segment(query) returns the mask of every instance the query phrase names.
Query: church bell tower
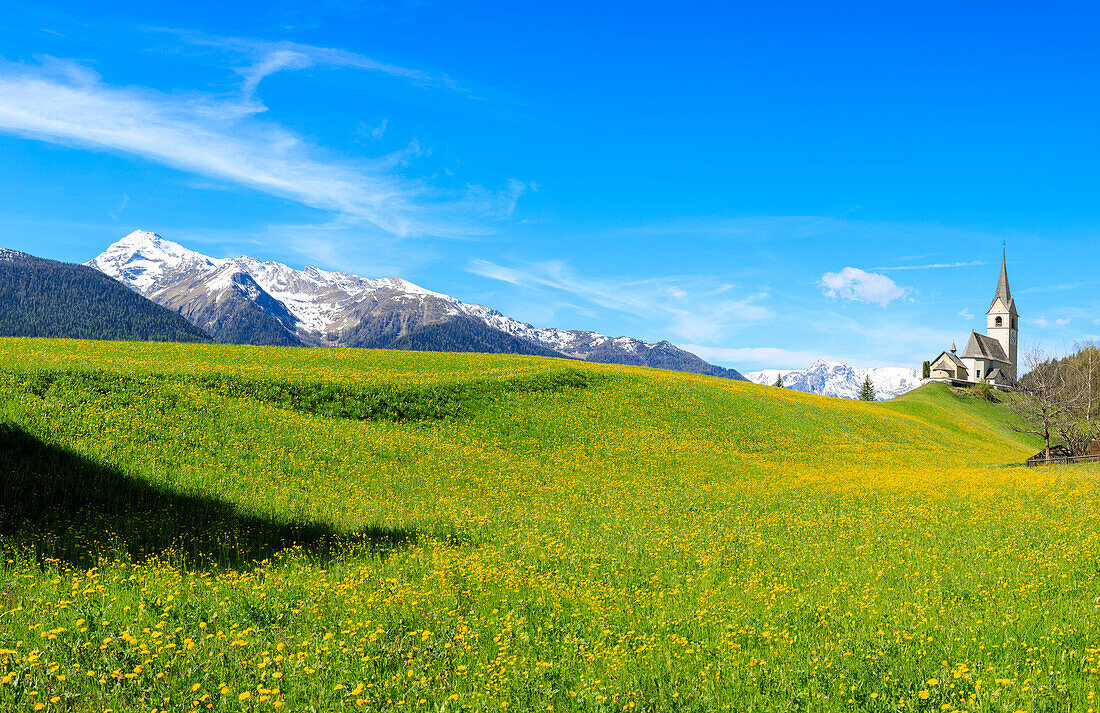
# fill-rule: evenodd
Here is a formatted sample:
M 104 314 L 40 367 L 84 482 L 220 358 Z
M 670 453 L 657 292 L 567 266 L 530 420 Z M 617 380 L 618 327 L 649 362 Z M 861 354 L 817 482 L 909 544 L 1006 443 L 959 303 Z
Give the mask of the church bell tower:
M 1011 295 L 1007 275 L 1005 255 L 1003 246 L 1001 271 L 995 295 L 987 313 L 987 335 L 997 340 L 1001 345 L 1010 362 L 1008 369 L 1008 375 L 1015 381 L 1018 375 L 1018 317 L 1014 301 Z

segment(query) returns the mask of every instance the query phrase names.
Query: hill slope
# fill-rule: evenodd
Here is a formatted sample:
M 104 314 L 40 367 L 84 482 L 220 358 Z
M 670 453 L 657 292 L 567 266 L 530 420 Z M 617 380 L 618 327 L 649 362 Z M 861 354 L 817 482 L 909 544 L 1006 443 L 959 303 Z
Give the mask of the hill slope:
M 133 292 L 114 280 L 89 267 L 42 259 L 11 250 L 0 249 L 0 336 L 60 337 L 120 340 L 196 342 L 209 341 L 209 337 L 182 317 Z
M 1087 667 L 1060 663 L 1100 645 L 1095 594 L 1100 582 L 1100 511 L 1095 466 L 1044 469 L 1004 468 L 1034 451 L 1034 444 L 1006 430 L 1000 408 L 934 385 L 883 404 L 841 400 L 699 375 L 526 356 L 0 339 L 0 559 L 0 596 L 6 616 L 0 632 L 0 676 L 0 708 L 25 707 L 24 681 L 46 699 L 69 696 L 91 709 L 136 710 L 149 695 L 235 709 L 283 703 L 288 711 L 309 708 L 536 710 L 751 710 L 1010 709 L 1086 708 L 1096 679 Z

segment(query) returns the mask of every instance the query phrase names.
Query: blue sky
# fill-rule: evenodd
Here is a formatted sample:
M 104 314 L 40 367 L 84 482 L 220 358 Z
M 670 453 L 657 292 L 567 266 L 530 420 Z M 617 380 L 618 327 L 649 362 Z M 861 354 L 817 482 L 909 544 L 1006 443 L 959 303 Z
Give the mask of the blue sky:
M 1082 5 L 819 3 L 374 3 L 276 0 L 262 3 L 38 3 L 0 11 L 0 245 L 55 259 L 84 262 L 133 228 L 148 229 L 213 256 L 248 255 L 378 277 L 394 275 L 536 324 L 674 341 L 715 362 L 742 369 L 803 367 L 820 356 L 860 365 L 918 365 L 978 328 L 995 289 L 1002 240 L 1007 240 L 1010 278 L 1021 316 L 1021 341 L 1055 351 L 1100 334 L 1098 291 L 1100 45 L 1093 40 L 1097 12 Z

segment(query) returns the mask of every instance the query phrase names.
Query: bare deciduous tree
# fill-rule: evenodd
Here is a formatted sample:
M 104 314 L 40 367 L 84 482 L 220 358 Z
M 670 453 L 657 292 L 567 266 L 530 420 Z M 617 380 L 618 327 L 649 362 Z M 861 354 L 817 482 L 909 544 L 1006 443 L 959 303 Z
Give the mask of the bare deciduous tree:
M 1075 455 L 1082 455 L 1087 452 L 1090 442 L 1100 436 L 1100 424 L 1096 419 L 1098 403 L 1096 391 L 1100 381 L 1100 354 L 1092 340 L 1075 344 L 1076 352 L 1057 362 L 1057 368 L 1063 371 L 1066 393 L 1063 400 L 1068 402 L 1066 410 L 1058 421 L 1056 429 L 1068 449 Z
M 1091 422 L 1096 420 L 1098 407 L 1097 390 L 1100 386 L 1100 349 L 1093 340 L 1086 340 L 1075 344 L 1076 351 L 1076 359 L 1069 361 L 1073 365 L 1075 385 L 1081 390 L 1084 401 L 1082 405 L 1084 411 L 1083 416 L 1086 421 Z
M 1015 431 L 1037 435 L 1043 439 L 1045 459 L 1050 459 L 1050 442 L 1052 434 L 1065 435 L 1062 431 L 1073 433 L 1066 426 L 1073 421 L 1073 410 L 1083 401 L 1081 389 L 1073 385 L 1068 377 L 1068 370 L 1053 362 L 1051 358 L 1037 346 L 1024 351 L 1022 362 L 1028 371 L 1025 378 L 1021 378 L 1015 398 L 1009 400 L 1009 407 L 1020 422 L 1010 427 Z

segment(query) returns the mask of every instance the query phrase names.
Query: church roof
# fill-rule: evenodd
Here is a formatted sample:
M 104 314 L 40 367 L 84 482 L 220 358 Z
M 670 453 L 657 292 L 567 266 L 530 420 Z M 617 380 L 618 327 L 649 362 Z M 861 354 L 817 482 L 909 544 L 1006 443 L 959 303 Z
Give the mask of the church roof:
M 966 346 L 963 356 L 965 358 L 976 358 L 992 360 L 1006 364 L 1010 363 L 1000 342 L 992 337 L 972 332 Z
M 959 357 L 955 354 L 944 351 L 933 360 L 932 364 L 938 363 L 941 359 L 946 357 L 948 361 L 957 367 L 961 367 L 965 368 L 965 365 Z
M 1017 314 L 1012 296 L 1011 295 L 1007 275 L 1005 255 L 1003 251 L 1002 258 L 1002 266 L 995 295 L 988 311 L 992 310 L 998 299 L 1000 299 L 1009 313 L 1013 315 Z
M 1006 375 L 1000 368 L 995 368 L 988 374 L 986 378 L 991 381 L 1008 381 L 1007 373 Z

